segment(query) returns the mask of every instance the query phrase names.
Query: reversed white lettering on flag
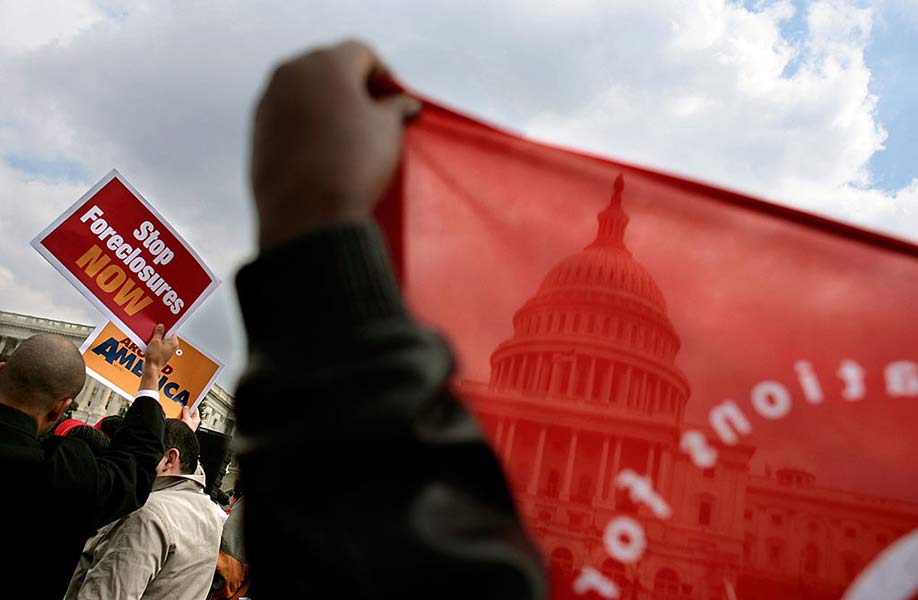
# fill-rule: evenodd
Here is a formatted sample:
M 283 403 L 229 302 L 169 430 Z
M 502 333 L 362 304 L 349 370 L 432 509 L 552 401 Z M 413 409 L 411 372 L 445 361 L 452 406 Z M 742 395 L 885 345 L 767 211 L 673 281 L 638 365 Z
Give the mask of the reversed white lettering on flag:
M 605 598 L 614 599 L 619 598 L 620 591 L 616 584 L 601 573 L 591 567 L 584 567 L 577 578 L 574 582 L 573 586 L 576 593 L 582 595 L 592 591 Z
M 618 489 L 627 489 L 632 502 L 647 505 L 658 519 L 665 520 L 671 516 L 671 509 L 667 502 L 658 494 L 654 490 L 650 477 L 640 475 L 629 469 L 625 469 L 616 476 L 615 484 Z
M 881 597 L 905 599 L 918 590 L 918 531 L 906 536 L 881 554 L 852 584 L 843 600 L 864 600 L 877 597 L 876 590 L 889 590 Z M 631 564 L 640 560 L 646 550 L 647 542 L 643 526 L 633 518 L 619 515 L 610 520 L 604 531 L 604 546 L 609 556 L 623 564 Z M 749 436 L 753 430 L 752 422 L 734 400 L 725 400 L 711 408 L 708 414 L 709 424 L 724 445 L 733 446 L 739 443 L 740 436 Z M 793 398 L 787 387 L 778 381 L 766 380 L 753 385 L 750 394 L 750 402 L 754 411 L 764 419 L 777 420 L 787 417 L 793 407 Z M 650 476 L 642 476 L 629 469 L 623 469 L 614 479 L 616 488 L 628 490 L 631 501 L 648 507 L 656 518 L 666 521 L 672 514 L 670 506 L 653 488 Z M 890 398 L 918 397 L 918 361 L 900 360 L 888 364 L 884 370 L 885 391 Z M 684 431 L 680 441 L 680 448 L 698 469 L 710 469 L 716 465 L 718 454 L 703 432 L 696 429 Z M 835 373 L 844 385 L 841 395 L 847 401 L 863 400 L 867 392 L 865 370 L 854 360 L 844 359 Z M 581 595 L 593 590 L 605 598 L 618 598 L 618 589 L 613 582 L 590 566 L 584 566 L 574 581 L 574 591 Z M 804 397 L 810 405 L 824 402 L 822 387 L 812 364 L 803 360 L 793 363 Z
M 696 467 L 703 469 L 713 468 L 716 463 L 717 459 L 717 451 L 707 440 L 702 432 L 695 430 L 688 430 L 683 433 L 680 442 L 680 448 L 684 453 L 688 454 Z
M 605 548 L 610 556 L 622 563 L 627 564 L 635 562 L 642 557 L 647 545 L 644 529 L 637 521 L 630 517 L 619 516 L 612 519 L 606 526 L 603 539 Z

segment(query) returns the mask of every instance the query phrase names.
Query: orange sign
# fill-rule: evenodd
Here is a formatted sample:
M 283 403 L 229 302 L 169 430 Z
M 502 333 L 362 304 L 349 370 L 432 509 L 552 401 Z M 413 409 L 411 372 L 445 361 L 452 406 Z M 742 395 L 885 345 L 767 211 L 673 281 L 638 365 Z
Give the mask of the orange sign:
M 143 365 L 144 353 L 129 337 L 113 323 L 109 322 L 96 328 L 83 344 L 80 349 L 87 367 L 87 373 L 127 398 L 133 399 L 138 389 Z M 180 418 L 182 406 L 197 407 L 224 367 L 219 361 L 180 337 L 180 346 L 176 353 L 163 369 L 159 384 L 160 400 L 167 418 Z

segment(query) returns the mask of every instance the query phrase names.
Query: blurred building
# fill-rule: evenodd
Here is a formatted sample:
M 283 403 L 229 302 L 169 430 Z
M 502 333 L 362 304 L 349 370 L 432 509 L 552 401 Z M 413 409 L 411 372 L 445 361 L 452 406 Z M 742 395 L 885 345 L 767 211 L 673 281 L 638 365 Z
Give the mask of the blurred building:
M 817 487 L 814 474 L 787 468 L 765 477 L 751 476 L 749 465 L 755 449 L 749 446 L 719 447 L 718 464 L 710 470 L 698 470 L 679 449 L 690 385 L 674 363 L 681 341 L 668 318 L 664 296 L 649 273 L 632 257 L 623 240 L 628 218 L 622 208 L 623 180 L 618 178 L 610 205 L 599 213 L 597 238 L 578 254 L 566 258 L 549 271 L 536 293 L 513 315 L 513 336 L 493 350 L 489 382 L 463 381 L 459 387 L 485 429 L 504 465 L 525 519 L 551 561 L 554 598 L 575 598 L 570 582 L 581 566 L 591 566 L 616 580 L 625 599 L 698 600 L 837 598 L 868 559 L 918 522 L 918 505 Z M 602 540 L 603 530 L 614 514 L 632 513 L 645 527 L 648 549 L 637 565 L 622 565 L 608 556 Z M 672 505 L 673 516 L 665 522 L 656 519 L 643 507 L 637 508 L 614 484 L 614 477 L 625 467 L 652 477 L 655 489 Z
M 0 311 L 0 361 L 8 356 L 22 340 L 39 333 L 48 333 L 61 335 L 70 339 L 78 348 L 94 329 L 93 326 L 72 323 L 40 317 Z M 75 400 L 78 408 L 72 412 L 72 418 L 93 424 L 104 416 L 119 414 L 126 410 L 131 402 L 92 377 L 87 376 L 86 383 L 82 391 Z M 235 419 L 233 411 L 234 399 L 228 392 L 218 385 L 214 385 L 201 403 L 204 407 L 202 425 L 213 430 L 232 435 L 235 428 Z

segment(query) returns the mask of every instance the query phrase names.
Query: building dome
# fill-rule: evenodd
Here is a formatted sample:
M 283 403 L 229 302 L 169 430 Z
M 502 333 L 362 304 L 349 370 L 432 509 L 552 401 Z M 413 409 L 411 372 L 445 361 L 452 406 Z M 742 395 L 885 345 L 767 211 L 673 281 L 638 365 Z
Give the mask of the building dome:
M 578 296 L 585 296 L 588 301 L 594 304 L 614 301 L 614 296 L 640 303 L 666 321 L 666 307 L 664 297 L 653 279 L 643 266 L 636 262 L 624 244 L 624 233 L 629 220 L 622 207 L 623 178 L 619 176 L 615 181 L 611 203 L 597 216 L 599 225 L 595 240 L 579 253 L 565 258 L 548 273 L 531 303 L 557 295 L 574 299 Z
M 497 347 L 491 358 L 492 372 L 490 385 L 498 389 L 538 395 L 571 396 L 592 401 L 633 403 L 650 412 L 664 408 L 680 415 L 689 391 L 686 380 L 673 364 L 680 341 L 667 316 L 664 296 L 648 271 L 636 261 L 625 245 L 624 235 L 629 219 L 622 207 L 623 177 L 616 178 L 610 204 L 598 214 L 597 237 L 580 252 L 562 260 L 548 272 L 535 294 L 513 315 L 514 335 Z M 640 379 L 640 389 L 634 392 L 631 382 L 634 375 Z
M 643 266 L 636 262 L 627 250 L 611 250 L 605 247 L 592 245 L 577 254 L 566 258 L 552 269 L 544 279 L 535 297 L 530 301 L 547 300 L 555 295 L 572 298 L 581 295 L 591 298 L 598 296 L 613 296 L 606 300 L 614 301 L 614 297 L 620 297 L 644 304 L 646 309 L 656 312 L 665 319 L 666 309 L 664 297 L 652 278 Z

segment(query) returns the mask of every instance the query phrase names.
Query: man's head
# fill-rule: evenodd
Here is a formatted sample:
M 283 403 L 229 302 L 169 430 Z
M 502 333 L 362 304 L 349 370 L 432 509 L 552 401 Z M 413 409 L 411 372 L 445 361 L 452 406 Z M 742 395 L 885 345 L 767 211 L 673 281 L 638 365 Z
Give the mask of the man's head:
M 99 430 L 103 433 L 110 439 L 112 439 L 117 431 L 123 423 L 124 417 L 117 415 L 111 415 L 103 418 L 95 424 L 95 428 Z
M 92 426 L 86 425 L 80 425 L 71 429 L 66 435 L 69 438 L 81 439 L 89 446 L 95 456 L 101 456 L 108 448 L 110 444 L 109 438 L 101 431 Z
M 193 474 L 196 470 L 199 458 L 200 448 L 196 435 L 185 423 L 177 419 L 167 419 L 165 423 L 164 445 L 166 449 L 163 457 L 157 467 L 157 475 Z
M 41 334 L 30 337 L 20 343 L 7 362 L 0 362 L 0 403 L 8 405 L 28 414 L 36 420 L 39 435 L 46 433 L 57 421 L 82 389 L 85 381 L 85 365 L 77 348 L 67 339 L 59 335 Z

